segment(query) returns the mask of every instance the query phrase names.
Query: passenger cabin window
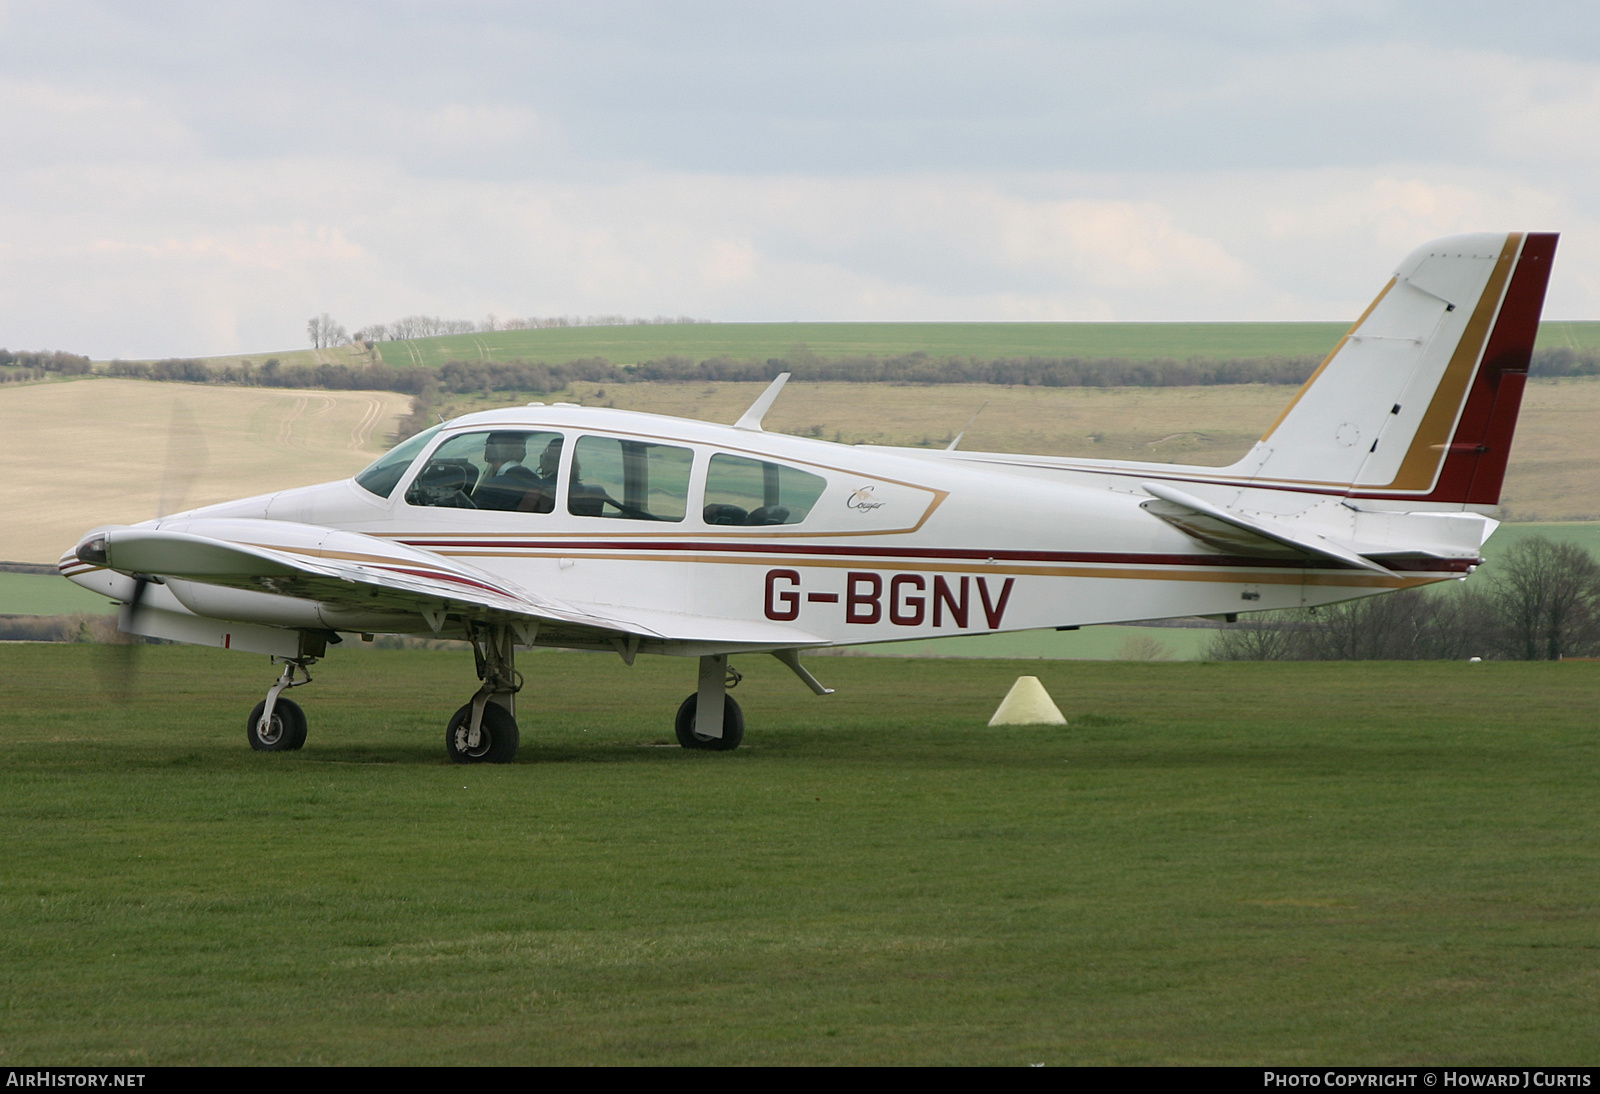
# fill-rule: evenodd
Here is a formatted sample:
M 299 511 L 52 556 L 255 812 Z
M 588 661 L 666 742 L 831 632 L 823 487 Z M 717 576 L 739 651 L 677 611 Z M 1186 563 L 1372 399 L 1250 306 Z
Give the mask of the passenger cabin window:
M 437 425 L 404 441 L 355 476 L 358 485 L 380 497 L 387 498 L 416 458 L 443 426 Z
M 557 432 L 509 431 L 472 432 L 447 439 L 433 454 L 407 490 L 405 499 L 410 505 L 540 513 L 553 512 L 563 437 Z
M 693 450 L 641 441 L 584 435 L 577 440 L 570 476 L 569 513 L 578 516 L 676 522 L 683 521 L 687 510 L 689 478 L 693 460 Z
M 762 526 L 797 524 L 804 520 L 828 484 L 824 478 L 789 466 L 724 454 L 711 457 L 707 476 L 703 516 L 707 525 Z

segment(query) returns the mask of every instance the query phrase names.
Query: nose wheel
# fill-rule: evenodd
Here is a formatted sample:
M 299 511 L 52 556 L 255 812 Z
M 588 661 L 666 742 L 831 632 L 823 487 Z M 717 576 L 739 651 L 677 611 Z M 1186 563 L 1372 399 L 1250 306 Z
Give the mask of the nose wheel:
M 303 748 L 307 733 L 307 720 L 302 708 L 292 700 L 278 698 L 270 718 L 263 717 L 266 707 L 266 701 L 258 702 L 251 711 L 247 724 L 247 733 L 251 749 L 261 751 L 291 751 Z
M 254 706 L 247 720 L 246 730 L 250 748 L 259 751 L 293 751 L 303 747 L 307 734 L 307 719 L 301 707 L 281 694 L 285 690 L 313 682 L 307 667 L 313 658 L 287 660 L 280 678 L 269 690 L 266 698 Z M 295 680 L 297 670 L 303 679 Z

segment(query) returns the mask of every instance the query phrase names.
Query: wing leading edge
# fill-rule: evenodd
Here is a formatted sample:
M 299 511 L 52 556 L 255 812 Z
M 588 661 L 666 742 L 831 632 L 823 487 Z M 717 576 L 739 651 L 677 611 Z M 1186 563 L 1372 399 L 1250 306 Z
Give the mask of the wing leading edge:
M 452 616 L 488 623 L 513 625 L 529 644 L 603 646 L 630 639 L 736 647 L 789 648 L 829 644 L 822 638 L 782 624 L 572 603 L 541 595 L 466 563 L 365 534 L 281 521 L 246 519 L 165 522 L 160 528 L 130 527 L 99 532 L 78 548 L 79 561 L 129 574 L 159 576 L 195 614 L 257 621 L 236 606 L 271 598 L 290 598 L 322 608 L 315 616 L 331 629 L 418 631 L 417 616 L 436 634 Z M 248 599 L 218 597 L 212 589 L 252 594 Z

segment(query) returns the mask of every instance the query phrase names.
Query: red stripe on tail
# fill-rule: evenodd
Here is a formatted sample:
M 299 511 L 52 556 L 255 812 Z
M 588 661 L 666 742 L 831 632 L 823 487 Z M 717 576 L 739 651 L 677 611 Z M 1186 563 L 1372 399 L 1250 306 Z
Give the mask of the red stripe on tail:
M 1498 503 L 1557 242 L 1557 233 L 1529 233 L 1526 237 L 1453 436 L 1435 489 L 1422 500 L 1491 505 Z

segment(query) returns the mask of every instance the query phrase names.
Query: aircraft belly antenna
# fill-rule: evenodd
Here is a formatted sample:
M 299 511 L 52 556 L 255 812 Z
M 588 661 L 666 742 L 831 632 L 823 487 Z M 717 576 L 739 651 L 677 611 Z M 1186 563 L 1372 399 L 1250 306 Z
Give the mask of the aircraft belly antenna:
M 750 431 L 763 431 L 762 420 L 765 414 L 773 404 L 792 373 L 785 372 L 778 375 L 735 424 L 735 428 Z
M 817 695 L 835 694 L 835 689 L 824 686 L 800 663 L 799 650 L 792 648 L 770 651 L 774 657 L 786 666 Z

